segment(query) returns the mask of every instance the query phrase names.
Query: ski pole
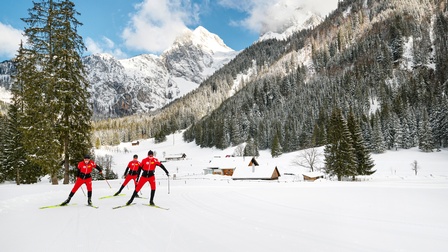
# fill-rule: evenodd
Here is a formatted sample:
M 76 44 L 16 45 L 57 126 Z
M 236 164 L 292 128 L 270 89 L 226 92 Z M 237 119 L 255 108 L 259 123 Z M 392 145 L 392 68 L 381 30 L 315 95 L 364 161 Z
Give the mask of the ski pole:
M 81 185 L 81 189 L 84 195 L 85 197 L 86 195 L 84 191 L 82 186 Z
M 168 194 L 170 194 L 170 177 L 168 174 Z
M 105 181 L 106 181 L 110 188 L 111 188 L 111 187 L 109 183 L 103 174 L 101 173 Z

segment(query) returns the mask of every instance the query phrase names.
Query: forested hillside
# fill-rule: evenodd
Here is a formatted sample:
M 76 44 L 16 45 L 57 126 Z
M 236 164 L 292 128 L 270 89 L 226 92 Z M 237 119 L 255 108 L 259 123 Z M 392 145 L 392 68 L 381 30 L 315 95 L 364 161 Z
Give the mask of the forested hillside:
M 270 40 L 255 44 L 247 49 L 208 79 L 195 91 L 165 107 L 155 115 L 126 118 L 95 123 L 96 141 L 113 144 L 118 142 L 153 136 L 162 141 L 165 135 L 176 130 L 188 128 L 184 138 L 202 146 L 223 148 L 245 142 L 253 144 L 260 149 L 276 148 L 284 152 L 326 144 L 329 120 L 334 109 L 340 109 L 346 118 L 351 109 L 362 130 L 363 136 L 370 150 L 380 152 L 386 149 L 420 146 L 424 151 L 447 145 L 447 124 L 448 34 L 448 17 L 446 0 L 382 0 L 378 1 L 358 0 L 340 1 L 338 8 L 319 26 L 296 34 L 285 41 Z

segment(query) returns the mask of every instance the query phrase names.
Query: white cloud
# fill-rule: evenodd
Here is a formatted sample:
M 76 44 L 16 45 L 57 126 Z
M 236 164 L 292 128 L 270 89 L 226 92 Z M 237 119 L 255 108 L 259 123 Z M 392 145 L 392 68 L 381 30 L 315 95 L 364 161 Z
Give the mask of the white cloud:
M 161 52 L 170 47 L 176 37 L 184 31 L 188 26 L 199 22 L 199 16 L 200 10 L 199 5 L 192 3 L 188 0 L 146 0 L 140 4 L 136 5 L 137 12 L 131 16 L 131 20 L 122 33 L 122 37 L 129 48 L 137 50 L 143 50 L 155 53 Z
M 121 50 L 122 49 L 117 48 L 114 42 L 110 39 L 106 37 L 102 37 L 101 41 L 96 41 L 89 37 L 88 36 L 85 40 L 85 44 L 87 48 L 87 52 L 92 54 L 101 53 L 107 53 L 112 55 L 116 58 L 121 59 L 129 57 Z
M 9 25 L 6 25 L 2 23 L 0 23 L 0 58 L 10 58 L 12 59 L 16 54 L 19 48 L 19 46 L 21 39 L 25 44 L 25 40 L 22 34 L 22 31 L 16 29 Z
M 316 12 L 324 16 L 328 14 L 337 7 L 338 0 L 260 0 L 220 0 L 219 4 L 225 7 L 238 10 L 247 13 L 247 17 L 243 19 L 233 21 L 233 25 L 237 25 L 242 26 L 249 30 L 261 33 L 268 31 L 277 31 L 282 30 L 287 23 L 294 19 L 295 11 L 299 8 L 309 11 Z

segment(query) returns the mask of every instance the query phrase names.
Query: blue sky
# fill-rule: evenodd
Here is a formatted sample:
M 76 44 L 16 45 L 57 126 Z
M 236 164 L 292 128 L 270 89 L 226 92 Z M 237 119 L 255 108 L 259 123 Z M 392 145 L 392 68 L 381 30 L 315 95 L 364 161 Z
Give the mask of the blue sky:
M 159 54 L 170 47 L 173 41 L 185 28 L 194 29 L 200 25 L 222 38 L 225 44 L 235 50 L 241 50 L 251 45 L 260 35 L 265 30 L 276 30 L 291 16 L 294 9 L 302 8 L 320 13 L 324 16 L 336 8 L 338 0 L 72 0 L 75 4 L 75 9 L 82 14 L 76 18 L 84 24 L 78 30 L 88 50 L 83 54 L 88 55 L 94 53 L 109 53 L 118 58 L 127 58 L 144 53 Z M 0 61 L 14 57 L 25 25 L 20 19 L 28 16 L 28 9 L 32 7 L 32 0 L 2 0 L 0 11 Z

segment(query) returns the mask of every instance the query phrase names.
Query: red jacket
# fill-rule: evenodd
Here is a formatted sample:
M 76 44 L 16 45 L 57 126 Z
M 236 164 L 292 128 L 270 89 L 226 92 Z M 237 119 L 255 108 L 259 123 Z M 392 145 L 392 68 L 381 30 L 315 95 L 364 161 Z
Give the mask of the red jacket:
M 91 160 L 90 159 L 88 163 L 86 163 L 83 161 L 79 162 L 78 167 L 78 174 L 77 176 L 83 179 L 90 178 L 91 176 L 90 172 L 91 173 L 93 169 L 94 168 L 101 172 L 103 170 Z
M 126 167 L 124 175 L 126 176 L 127 174 L 132 175 L 139 175 L 141 167 L 141 163 L 137 160 L 133 160 L 129 162 L 127 167 Z
M 167 170 L 161 162 L 156 158 L 152 156 L 149 156 L 142 160 L 141 164 L 143 172 L 142 176 L 145 177 L 149 177 L 154 175 L 154 173 L 156 166 L 158 166 L 162 168 L 168 176 L 169 174 Z
M 141 164 L 144 171 L 154 171 L 156 167 L 157 166 L 161 166 L 161 164 L 159 160 L 157 158 L 153 157 L 146 157 L 146 158 L 142 160 Z

